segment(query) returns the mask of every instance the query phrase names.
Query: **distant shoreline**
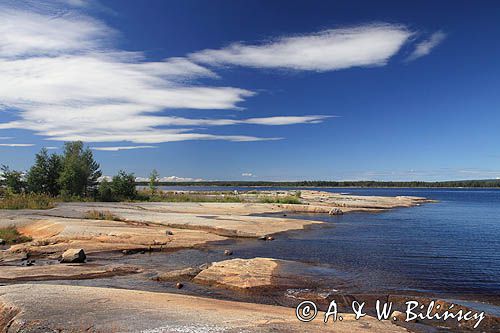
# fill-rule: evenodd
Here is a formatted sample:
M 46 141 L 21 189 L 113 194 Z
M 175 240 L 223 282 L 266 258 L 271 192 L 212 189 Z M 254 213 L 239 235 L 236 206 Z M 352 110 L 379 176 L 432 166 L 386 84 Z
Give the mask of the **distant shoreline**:
M 270 182 L 264 181 L 260 182 L 244 181 L 210 181 L 188 182 L 158 182 L 158 186 L 172 187 L 177 186 L 183 186 L 230 187 L 247 187 L 251 188 L 272 187 L 281 187 L 285 188 L 289 187 L 300 188 L 425 188 L 460 188 L 471 189 L 475 188 L 494 189 L 500 189 L 500 180 L 471 180 L 469 181 L 454 181 L 432 182 L 389 182 L 367 181 L 347 181 L 343 182 L 317 181 L 285 182 Z M 148 186 L 148 182 L 136 182 L 136 186 Z

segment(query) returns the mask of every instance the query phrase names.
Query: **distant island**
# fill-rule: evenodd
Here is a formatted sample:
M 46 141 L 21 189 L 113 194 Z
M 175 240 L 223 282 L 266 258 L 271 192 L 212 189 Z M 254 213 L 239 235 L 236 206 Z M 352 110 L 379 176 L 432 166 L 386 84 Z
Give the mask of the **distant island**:
M 216 186 L 239 187 L 340 187 L 369 187 L 374 188 L 378 187 L 401 188 L 491 188 L 500 188 L 500 179 L 486 179 L 484 180 L 467 180 L 445 181 L 428 182 L 420 181 L 296 181 L 292 182 L 256 181 L 201 181 L 179 182 L 159 182 L 158 185 L 163 186 Z M 148 186 L 148 181 L 135 182 L 139 186 Z

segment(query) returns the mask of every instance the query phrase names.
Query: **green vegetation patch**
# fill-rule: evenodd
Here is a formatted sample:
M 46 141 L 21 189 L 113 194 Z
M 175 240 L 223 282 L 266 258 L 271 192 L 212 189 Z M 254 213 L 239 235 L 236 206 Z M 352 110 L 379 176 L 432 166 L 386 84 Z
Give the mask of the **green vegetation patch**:
M 87 219 L 102 220 L 116 221 L 120 221 L 124 220 L 119 217 L 108 211 L 104 211 L 90 210 L 92 211 L 87 211 L 83 217 Z
M 0 209 L 49 209 L 55 207 L 55 202 L 54 198 L 44 194 L 7 194 L 6 196 L 0 199 Z
M 33 239 L 29 237 L 21 234 L 14 226 L 9 226 L 4 228 L 0 228 L 0 239 L 2 239 L 8 244 L 17 244 L 31 241 Z
M 238 203 L 243 202 L 243 199 L 236 195 L 228 194 L 205 194 L 199 193 L 177 192 L 157 192 L 153 194 L 146 190 L 142 190 L 144 191 L 139 191 L 138 199 L 143 201 L 160 202 L 223 202 Z
M 288 204 L 302 204 L 298 196 L 286 195 L 288 196 L 262 196 L 257 199 L 261 203 L 267 203 Z

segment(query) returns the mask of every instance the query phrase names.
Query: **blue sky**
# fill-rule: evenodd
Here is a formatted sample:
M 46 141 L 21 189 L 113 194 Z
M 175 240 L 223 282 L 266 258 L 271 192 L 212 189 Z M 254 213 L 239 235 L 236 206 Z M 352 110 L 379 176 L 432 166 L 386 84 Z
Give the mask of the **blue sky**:
M 482 179 L 500 177 L 499 125 L 500 85 L 499 5 L 493 2 L 447 1 L 410 2 L 390 1 L 105 1 L 65 0 L 47 2 L 6 0 L 0 5 L 0 162 L 17 169 L 28 169 L 35 153 L 44 146 L 59 152 L 64 140 L 84 140 L 93 150 L 105 174 L 112 175 L 121 168 L 144 177 L 154 168 L 169 179 L 246 180 L 345 180 L 349 179 L 404 180 Z

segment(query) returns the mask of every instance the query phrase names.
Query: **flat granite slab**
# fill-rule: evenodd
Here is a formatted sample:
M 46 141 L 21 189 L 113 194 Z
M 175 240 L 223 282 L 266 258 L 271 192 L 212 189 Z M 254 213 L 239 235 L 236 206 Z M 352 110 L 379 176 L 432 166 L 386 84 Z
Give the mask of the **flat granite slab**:
M 351 314 L 343 314 L 343 321 L 331 322 L 323 324 L 321 312 L 314 321 L 306 323 L 296 320 L 294 308 L 209 299 L 205 298 L 166 293 L 158 293 L 105 288 L 66 286 L 60 285 L 24 285 L 0 286 L 0 331 L 5 333 L 22 332 L 28 333 L 55 332 L 140 332 L 149 333 L 172 332 L 343 332 L 407 332 L 406 330 L 386 321 L 379 321 L 371 317 L 364 317 L 356 322 Z
M 299 262 L 269 258 L 258 258 L 249 259 L 240 259 L 240 258 L 211 263 L 209 267 L 203 270 L 194 277 L 193 282 L 201 284 L 237 290 L 259 292 L 267 289 L 272 290 L 295 288 L 315 288 L 319 287 L 332 288 L 338 288 L 343 282 L 341 277 L 341 273 L 331 268 L 307 264 Z
M 142 271 L 139 267 L 121 265 L 111 265 L 75 264 L 54 264 L 49 265 L 22 267 L 18 266 L 2 266 L 0 269 L 0 282 L 38 281 L 53 280 L 64 280 L 101 278 L 139 273 Z

